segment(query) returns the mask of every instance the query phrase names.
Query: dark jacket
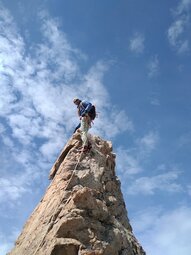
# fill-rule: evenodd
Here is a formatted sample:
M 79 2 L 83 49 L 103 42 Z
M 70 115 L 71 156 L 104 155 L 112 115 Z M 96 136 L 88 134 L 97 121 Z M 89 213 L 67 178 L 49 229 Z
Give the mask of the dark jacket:
M 89 102 L 84 100 L 82 101 L 81 102 L 78 107 L 79 112 L 79 116 L 83 116 L 82 117 L 90 111 L 92 107 L 92 104 Z

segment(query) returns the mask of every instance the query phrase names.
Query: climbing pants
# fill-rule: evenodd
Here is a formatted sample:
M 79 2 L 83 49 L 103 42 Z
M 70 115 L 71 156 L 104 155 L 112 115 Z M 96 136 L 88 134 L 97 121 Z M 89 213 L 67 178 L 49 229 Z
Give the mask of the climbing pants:
M 88 143 L 88 138 L 87 134 L 88 136 L 88 131 L 91 126 L 91 122 L 89 116 L 85 116 L 81 118 L 81 128 L 80 126 L 81 132 L 81 136 L 82 142 L 83 144 L 81 145 L 86 146 Z

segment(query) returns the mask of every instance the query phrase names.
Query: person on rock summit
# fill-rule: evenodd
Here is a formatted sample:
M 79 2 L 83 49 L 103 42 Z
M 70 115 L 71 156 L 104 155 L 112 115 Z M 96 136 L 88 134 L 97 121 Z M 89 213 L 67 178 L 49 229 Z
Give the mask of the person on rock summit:
M 95 111 L 95 106 L 90 103 L 90 102 L 83 100 L 83 101 L 77 98 L 74 98 L 73 101 L 74 104 L 77 105 L 78 113 L 79 118 L 80 116 L 80 121 L 79 125 L 75 128 L 74 132 L 75 134 L 76 130 L 80 128 L 81 132 L 82 143 L 83 148 L 83 152 L 86 152 L 90 150 L 91 149 L 91 145 L 89 141 L 88 140 L 87 134 L 90 127 L 91 127 L 91 123 L 93 119 L 94 119 L 96 114 Z

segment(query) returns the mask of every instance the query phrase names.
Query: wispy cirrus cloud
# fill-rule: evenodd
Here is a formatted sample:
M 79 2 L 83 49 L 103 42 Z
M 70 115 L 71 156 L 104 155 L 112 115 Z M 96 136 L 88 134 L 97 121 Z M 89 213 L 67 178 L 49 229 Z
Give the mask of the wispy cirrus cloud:
M 129 194 L 133 195 L 137 194 L 148 195 L 154 195 L 157 191 L 174 193 L 183 191 L 183 190 L 182 186 L 178 183 L 178 179 L 180 175 L 180 172 L 172 170 L 173 171 L 171 171 L 153 176 L 142 177 L 135 179 L 133 183 L 128 187 L 127 192 Z
M 81 67 L 86 60 L 86 56 L 80 50 L 73 47 L 69 41 L 66 34 L 61 31 L 59 22 L 55 19 L 51 18 L 46 12 L 40 12 L 38 19 L 41 39 L 39 44 L 26 42 L 9 11 L 1 5 L 0 12 L 0 73 L 1 77 L 0 82 L 1 91 L 0 96 L 0 145 L 1 153 L 0 204 L 4 211 L 9 212 L 8 218 L 11 217 L 16 221 L 18 216 L 10 212 L 22 201 L 33 192 L 38 192 L 39 189 L 43 190 L 48 184 L 47 178 L 50 167 L 64 145 L 68 138 L 72 135 L 73 131 L 79 120 L 76 112 L 76 108 L 72 101 L 75 96 L 80 98 L 89 100 L 96 105 L 97 111 L 101 112 L 98 119 L 95 120 L 95 124 L 90 132 L 95 132 L 108 138 L 113 138 L 122 132 L 132 130 L 133 124 L 124 111 L 111 104 L 110 100 L 110 96 L 104 84 L 104 77 L 110 66 L 109 62 L 100 60 L 96 63 L 88 67 L 87 70 L 82 72 Z M 10 239 L 5 237 L 10 235 L 10 228 L 0 234 L 0 250 L 5 254 L 9 249 L 16 237 Z M 1 214 L 3 223 L 5 220 L 4 215 Z M 115 123 L 114 128 L 110 123 Z
M 175 8 L 174 12 L 176 15 L 180 15 L 184 12 L 188 13 L 190 10 L 191 4 L 191 0 L 181 0 L 178 5 L 176 9 Z
M 137 142 L 137 146 L 141 149 L 138 150 L 142 151 L 141 153 L 143 154 L 147 152 L 150 152 L 155 149 L 157 145 L 159 140 L 159 136 L 158 132 L 154 131 L 151 131 L 149 132 L 141 138 L 137 139 L 136 144 Z
M 187 188 L 187 192 L 190 197 L 191 195 L 191 185 L 188 185 Z
M 5 238 L 5 236 L 0 230 L 0 250 L 2 255 L 7 254 L 8 250 L 9 252 L 12 247 L 13 247 L 13 243 L 17 237 L 19 233 L 19 231 L 15 229 L 13 229 L 11 233 L 7 236 Z
M 157 94 L 152 94 L 150 98 L 150 104 L 154 106 L 160 106 L 160 101 Z
M 159 65 L 159 60 L 157 55 L 155 55 L 152 57 L 151 58 L 148 63 L 148 77 L 151 78 L 156 77 L 159 73 L 159 68 L 160 70 Z
M 189 33 L 191 26 L 190 17 L 189 13 L 191 9 L 191 1 L 189 0 L 181 0 L 177 6 L 173 11 L 174 20 L 168 30 L 168 38 L 169 42 L 173 49 L 175 49 L 179 54 L 184 53 L 189 51 L 190 47 L 190 38 Z
M 148 159 L 152 152 L 156 147 L 159 141 L 159 135 L 156 131 L 151 131 L 142 137 L 135 140 L 135 145 L 130 149 L 121 148 L 121 147 L 117 149 L 117 156 L 118 154 L 117 161 L 117 169 L 118 173 L 120 176 L 122 181 L 126 182 L 126 179 L 131 176 L 135 175 L 143 171 L 144 171 L 144 169 L 143 164 L 144 160 Z
M 170 168 L 166 165 L 156 165 L 154 170 L 150 169 L 148 172 L 148 163 L 151 159 L 152 153 L 156 150 L 158 145 L 159 145 L 160 139 L 158 132 L 154 131 L 147 132 L 147 134 L 140 138 L 135 140 L 135 143 L 133 147 L 129 149 L 119 148 L 117 150 L 117 172 L 121 180 L 122 184 L 125 188 L 124 193 L 130 195 L 136 195 L 140 194 L 149 195 L 156 195 L 157 192 L 177 193 L 185 191 L 179 181 L 179 177 L 181 176 L 182 172 L 176 169 L 178 168 L 174 166 Z M 157 174 L 155 173 L 157 169 Z
M 139 156 L 138 158 L 135 152 L 135 155 L 132 151 L 123 149 L 124 148 L 118 148 L 117 151 L 117 168 L 118 174 L 121 178 L 121 180 L 128 178 L 128 176 L 137 174 L 138 173 L 143 171 L 143 167 L 141 165 L 141 161 L 140 163 Z
M 136 32 L 130 39 L 129 44 L 129 49 L 133 52 L 139 54 L 143 52 L 144 50 L 145 44 L 144 46 L 145 39 L 144 35 L 141 33 Z
M 26 190 L 20 182 L 19 184 L 17 180 L 16 182 L 14 178 L 9 179 L 5 178 L 0 178 L 0 184 L 1 188 L 0 193 L 0 202 L 6 202 L 7 198 L 7 197 L 11 200 L 8 202 L 13 201 L 15 201 L 19 199 L 22 195 L 22 194 L 26 192 Z
M 98 112 L 101 112 L 92 131 L 109 138 L 114 137 L 123 131 L 132 130 L 133 126 L 132 122 L 123 110 L 119 110 L 111 104 L 109 94 L 103 82 L 104 76 L 109 68 L 110 63 L 101 60 L 89 67 L 86 72 L 82 72 L 80 66 L 86 60 L 86 56 L 80 50 L 73 47 L 65 35 L 60 29 L 60 24 L 56 19 L 52 19 L 47 13 L 42 11 L 39 15 L 38 19 L 42 42 L 37 44 L 27 44 L 21 34 L 8 10 L 2 7 L 0 21 L 0 72 L 1 76 L 0 83 L 1 90 L 0 101 L 0 116 L 4 124 L 0 125 L 2 143 L 3 141 L 2 149 L 7 149 L 9 153 L 9 157 L 14 161 L 21 165 L 23 180 L 19 185 L 14 187 L 17 194 L 15 198 L 20 198 L 24 192 L 28 192 L 34 179 L 39 179 L 47 171 L 47 167 L 51 164 L 59 152 L 77 124 L 78 120 L 75 107 L 71 100 L 76 96 L 80 98 L 89 100 L 96 105 Z M 3 185 L 3 191 L 12 201 L 10 180 L 17 176 L 16 170 L 12 177 L 6 174 L 1 180 Z M 36 165 L 35 171 L 31 165 Z M 26 184 L 27 176 L 30 181 Z M 114 122 L 114 128 L 110 125 Z
M 182 37 L 184 33 L 186 25 L 188 24 L 188 20 L 184 17 L 180 17 L 180 18 L 173 22 L 173 23 L 168 30 L 168 37 L 170 45 L 178 51 L 176 52 L 182 53 L 188 51 L 189 47 L 188 41 L 187 39 L 183 39 Z
M 191 228 L 190 218 L 191 208 L 187 206 L 181 206 L 170 211 L 159 207 L 155 208 L 150 207 L 143 211 L 134 214 L 134 219 L 132 219 L 132 225 L 133 223 L 135 234 L 139 235 L 139 239 L 145 250 L 148 255 L 156 254 L 157 255 L 165 254 L 172 255 L 177 255 L 181 254 L 188 255 L 190 254 L 191 246 L 189 236 L 190 236 Z

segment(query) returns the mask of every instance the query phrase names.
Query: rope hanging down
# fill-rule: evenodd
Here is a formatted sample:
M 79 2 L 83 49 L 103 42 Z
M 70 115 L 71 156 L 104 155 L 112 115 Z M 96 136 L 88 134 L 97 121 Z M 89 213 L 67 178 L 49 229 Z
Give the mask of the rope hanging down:
M 78 160 L 74 169 L 70 178 L 63 191 L 65 191 L 68 187 L 72 179 L 79 164 L 83 153 L 84 145 L 83 147 Z M 54 223 L 53 221 L 52 223 L 49 224 L 51 225 L 48 225 L 48 227 L 43 237 L 43 238 L 37 247 L 37 249 L 36 249 L 34 254 L 32 255 L 36 255 L 36 254 L 44 241 L 45 237 L 49 231 L 52 227 Z M 50 218 L 49 223 L 53 219 L 56 214 L 56 212 L 58 208 L 57 206 L 56 209 L 55 209 L 53 214 Z M 67 204 L 70 198 L 68 198 L 65 204 Z M 63 200 L 61 198 L 60 201 L 58 204 L 59 207 L 61 201 Z

